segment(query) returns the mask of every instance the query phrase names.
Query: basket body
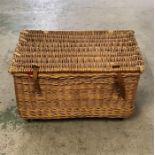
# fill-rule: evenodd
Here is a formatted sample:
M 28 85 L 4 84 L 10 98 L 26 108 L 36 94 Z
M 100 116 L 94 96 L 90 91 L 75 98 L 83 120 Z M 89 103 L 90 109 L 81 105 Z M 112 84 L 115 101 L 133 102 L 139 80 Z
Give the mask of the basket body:
M 92 117 L 99 117 L 120 118 L 124 118 L 130 116 L 133 112 L 135 103 L 134 102 L 135 96 L 139 75 L 137 74 L 133 76 L 133 74 L 129 74 L 125 73 L 126 74 L 122 75 L 124 85 L 124 98 L 115 85 L 116 76 L 109 75 L 103 76 L 105 75 L 94 75 L 87 77 L 83 76 L 68 76 L 64 78 L 57 78 L 45 77 L 39 78 L 39 81 L 41 92 L 40 94 L 33 92 L 33 81 L 31 77 L 20 77 L 16 76 L 14 77 L 18 107 L 19 112 L 21 116 L 26 119 L 57 119 L 61 118 Z
M 45 31 L 25 30 L 20 33 L 19 41 L 16 48 L 9 71 L 13 74 L 14 78 L 18 109 L 21 116 L 26 119 L 56 119 L 63 118 L 96 117 L 123 118 L 130 116 L 133 113 L 136 90 L 139 78 L 144 68 L 143 60 L 137 43 L 134 35 L 134 31 L 129 30 L 111 31 Z

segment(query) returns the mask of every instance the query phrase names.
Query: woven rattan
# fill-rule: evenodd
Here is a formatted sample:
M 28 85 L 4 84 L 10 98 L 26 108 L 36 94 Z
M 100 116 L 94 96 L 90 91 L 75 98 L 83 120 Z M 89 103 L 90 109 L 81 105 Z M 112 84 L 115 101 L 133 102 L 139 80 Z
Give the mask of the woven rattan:
M 43 31 L 25 30 L 20 33 L 19 41 L 16 48 L 9 71 L 13 74 L 14 78 L 18 110 L 21 116 L 26 119 L 51 119 L 64 118 L 87 117 L 120 117 L 122 118 L 130 116 L 133 112 L 135 105 L 135 98 L 136 90 L 139 78 L 144 68 L 143 60 L 133 32 L 128 30 L 112 31 Z

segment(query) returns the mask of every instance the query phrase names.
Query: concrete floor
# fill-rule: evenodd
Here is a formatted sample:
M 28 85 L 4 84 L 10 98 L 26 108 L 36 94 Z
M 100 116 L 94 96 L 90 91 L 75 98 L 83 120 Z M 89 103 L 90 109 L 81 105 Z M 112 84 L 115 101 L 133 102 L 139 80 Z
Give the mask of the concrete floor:
M 0 0 L 0 78 L 1 76 L 0 85 L 0 155 L 152 155 L 153 153 L 153 0 L 79 0 L 21 0 Z M 109 29 L 131 29 L 135 30 L 138 42 L 144 56 L 145 62 L 145 71 L 141 78 L 138 89 L 136 103 L 137 107 L 134 116 L 123 121 L 110 119 L 84 119 L 38 122 L 32 122 L 28 123 L 21 119 L 19 117 L 16 113 L 16 104 L 12 76 L 7 72 L 11 56 L 16 45 L 19 33 L 23 28 L 39 29 L 62 30 L 76 30 Z

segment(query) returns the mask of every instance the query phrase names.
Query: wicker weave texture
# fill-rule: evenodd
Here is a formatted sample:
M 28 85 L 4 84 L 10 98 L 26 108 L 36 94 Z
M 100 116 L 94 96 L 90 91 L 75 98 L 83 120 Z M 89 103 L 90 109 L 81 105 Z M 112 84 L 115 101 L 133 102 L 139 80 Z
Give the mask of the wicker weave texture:
M 41 90 L 41 94 L 34 94 L 33 89 L 33 82 L 32 78 L 28 77 L 15 77 L 15 82 L 17 99 L 18 103 L 18 108 L 21 116 L 26 119 L 48 119 L 55 118 L 53 119 L 64 118 L 87 117 L 99 117 L 122 118 L 127 117 L 131 115 L 134 109 L 134 102 L 137 84 L 138 82 L 139 76 L 137 75 L 134 76 L 129 74 L 128 76 L 127 74 L 123 76 L 124 82 L 124 88 L 125 98 L 118 89 L 115 76 L 88 76 L 90 77 L 71 76 L 64 78 L 55 78 L 43 77 L 39 79 Z
M 140 75 L 144 69 L 144 63 L 137 43 L 133 31 L 126 30 L 118 31 L 43 31 L 25 30 L 20 33 L 19 41 L 16 48 L 9 71 L 13 74 L 14 79 L 18 110 L 21 116 L 26 119 L 52 119 L 84 117 L 100 117 L 121 118 L 128 117 L 133 113 L 135 105 L 135 98 L 137 86 Z
M 42 31 L 22 31 L 19 40 L 10 70 L 11 73 L 20 72 L 32 72 L 34 64 L 39 67 L 39 72 L 100 72 L 135 71 L 139 72 L 143 72 L 143 62 L 142 58 L 140 54 L 140 50 L 135 39 L 133 31 L 115 31 L 111 32 L 105 31 L 92 31 L 76 32 L 62 31 L 54 32 L 50 31 L 46 32 Z

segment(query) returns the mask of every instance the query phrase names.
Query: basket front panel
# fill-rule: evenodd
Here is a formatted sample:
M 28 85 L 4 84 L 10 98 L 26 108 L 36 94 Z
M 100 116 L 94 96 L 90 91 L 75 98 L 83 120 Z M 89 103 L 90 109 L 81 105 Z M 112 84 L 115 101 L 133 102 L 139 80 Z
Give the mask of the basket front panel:
M 83 117 L 125 117 L 129 116 L 132 112 L 134 108 L 134 98 L 139 77 L 135 76 L 128 77 L 124 78 L 123 85 L 124 83 L 124 93 L 125 97 L 119 92 L 115 85 L 115 77 L 109 77 L 80 77 L 50 78 L 46 77 L 42 78 L 39 78 L 39 83 L 41 90 L 41 94 L 37 94 L 37 93 L 33 91 L 33 79 L 30 77 L 14 77 L 15 81 L 16 94 L 18 106 L 19 113 L 23 118 L 32 119 L 64 118 Z

